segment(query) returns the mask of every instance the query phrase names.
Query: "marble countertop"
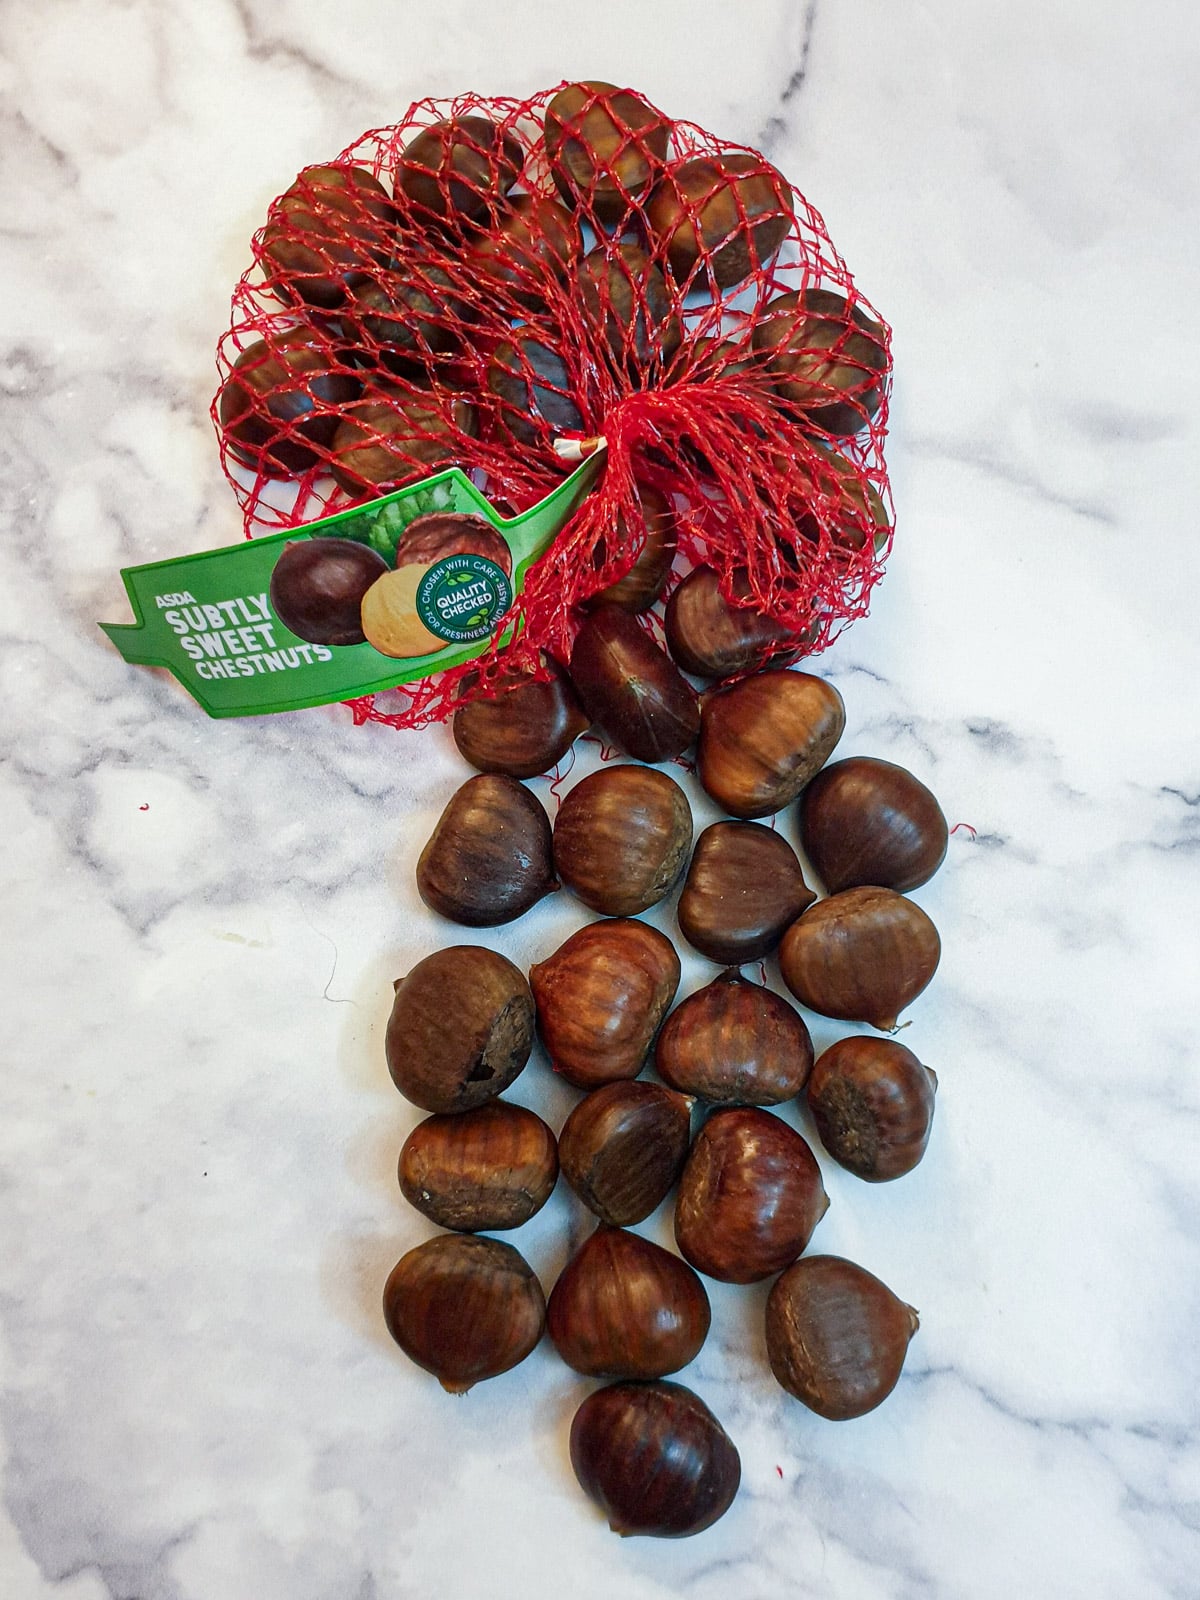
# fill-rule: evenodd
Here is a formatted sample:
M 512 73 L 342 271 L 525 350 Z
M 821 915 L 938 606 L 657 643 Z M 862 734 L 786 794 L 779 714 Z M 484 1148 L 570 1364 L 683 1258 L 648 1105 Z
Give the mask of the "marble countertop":
M 1071 6 L 981 0 L 608 4 L 583 11 L 537 3 L 211 0 L 59 0 L 0 9 L 3 88 L 2 593 L 5 999 L 0 1012 L 0 1593 L 12 1600 L 530 1600 L 534 1597 L 736 1600 L 1167 1600 L 1200 1595 L 1200 1091 L 1196 1074 L 1200 793 L 1195 290 L 1200 143 L 1193 110 L 1200 26 L 1171 0 Z M 125 615 L 118 568 L 235 540 L 240 526 L 208 422 L 216 344 L 253 227 L 291 176 L 428 93 L 531 91 L 567 76 L 633 80 L 666 109 L 765 149 L 820 209 L 860 285 L 894 325 L 897 374 L 889 452 L 900 531 L 872 612 L 819 662 L 849 707 L 843 753 L 879 753 L 926 776 L 958 829 L 944 871 L 916 896 L 942 927 L 945 959 L 905 1038 L 940 1073 L 939 1109 L 927 1161 L 902 1183 L 868 1188 L 824 1161 L 833 1204 L 816 1243 L 873 1269 L 923 1314 L 900 1387 L 881 1409 L 850 1425 L 823 1422 L 783 1396 L 763 1363 L 760 1293 L 713 1287 L 714 1334 L 685 1375 L 725 1422 L 743 1457 L 743 1493 L 722 1523 L 690 1542 L 618 1541 L 575 1488 L 565 1434 L 584 1385 L 544 1346 L 518 1370 L 454 1401 L 390 1345 L 378 1309 L 386 1271 L 431 1229 L 399 1197 L 395 1156 L 416 1115 L 391 1089 L 381 1055 L 392 980 L 446 936 L 415 896 L 411 863 L 464 769 L 446 733 L 355 729 L 343 709 L 212 723 L 164 676 L 125 666 L 94 624 Z M 586 1224 L 562 1187 L 519 1241 L 548 1285 Z M 547 953 L 584 915 L 564 895 L 490 940 L 520 963 Z M 536 1060 L 513 1091 L 558 1124 L 571 1097 Z

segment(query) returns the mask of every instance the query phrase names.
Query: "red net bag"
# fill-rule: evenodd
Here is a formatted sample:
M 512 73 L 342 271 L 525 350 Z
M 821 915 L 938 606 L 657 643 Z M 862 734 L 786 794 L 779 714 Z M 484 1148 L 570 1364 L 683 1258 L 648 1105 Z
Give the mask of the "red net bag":
M 689 564 L 715 569 L 725 598 L 769 613 L 809 652 L 821 651 L 847 622 L 864 613 L 891 541 L 891 503 L 883 455 L 890 372 L 890 331 L 858 291 L 815 210 L 760 154 L 666 117 L 637 94 L 603 85 L 573 84 L 521 101 L 474 96 L 416 103 L 397 126 L 368 132 L 328 165 L 306 169 L 276 202 L 253 242 L 255 263 L 234 289 L 232 324 L 217 350 L 222 384 L 212 406 L 225 469 L 244 510 L 247 534 L 291 528 L 458 465 L 506 516 L 536 504 L 573 468 L 569 442 L 605 438 L 608 452 L 600 483 L 526 579 L 512 644 L 379 701 L 353 701 L 354 716 L 411 727 L 439 718 L 513 671 L 544 672 L 543 651 L 565 662 L 583 606 L 624 579 L 618 598 L 643 607 Z

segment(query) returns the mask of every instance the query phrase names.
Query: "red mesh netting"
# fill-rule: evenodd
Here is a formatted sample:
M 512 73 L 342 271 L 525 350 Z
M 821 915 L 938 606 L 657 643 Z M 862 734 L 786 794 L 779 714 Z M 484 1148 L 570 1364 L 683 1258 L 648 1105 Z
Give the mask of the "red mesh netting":
M 327 166 L 308 168 L 271 207 L 217 354 L 222 385 L 213 406 L 225 469 L 244 509 L 247 534 L 291 528 L 458 464 L 506 515 L 527 509 L 574 468 L 555 454 L 555 439 L 605 436 L 609 452 L 599 485 L 526 580 L 516 642 L 465 667 L 353 707 L 356 717 L 412 726 L 447 715 L 457 696 L 488 691 L 501 666 L 535 666 L 540 648 L 566 661 L 581 604 L 629 571 L 648 540 L 677 544 L 677 570 L 707 564 L 748 600 L 794 629 L 808 653 L 824 648 L 847 621 L 864 614 L 892 535 L 884 455 L 891 332 L 859 293 L 816 212 L 761 155 L 664 116 L 634 93 L 573 84 L 521 101 L 471 96 L 415 104 L 397 126 L 368 132 Z

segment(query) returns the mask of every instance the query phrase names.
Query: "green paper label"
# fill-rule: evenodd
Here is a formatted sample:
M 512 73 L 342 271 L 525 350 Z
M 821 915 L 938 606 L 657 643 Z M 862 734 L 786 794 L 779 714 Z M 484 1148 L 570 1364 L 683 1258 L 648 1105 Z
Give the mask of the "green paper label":
M 337 702 L 396 687 L 470 661 L 488 647 L 523 586 L 528 567 L 543 553 L 586 496 L 604 457 L 599 451 L 543 500 L 516 518 L 504 519 L 458 468 L 361 507 L 279 534 L 185 557 L 122 570 L 135 623 L 100 625 L 128 662 L 167 668 L 212 717 L 260 715 Z M 276 563 L 287 548 L 314 538 L 345 540 L 367 547 L 392 569 L 411 523 L 435 513 L 481 518 L 509 547 L 512 575 L 484 554 L 456 553 L 432 562 L 419 581 L 415 616 L 439 646 L 422 655 L 396 659 L 367 642 L 336 645 L 307 627 L 308 638 L 284 624 L 271 590 Z

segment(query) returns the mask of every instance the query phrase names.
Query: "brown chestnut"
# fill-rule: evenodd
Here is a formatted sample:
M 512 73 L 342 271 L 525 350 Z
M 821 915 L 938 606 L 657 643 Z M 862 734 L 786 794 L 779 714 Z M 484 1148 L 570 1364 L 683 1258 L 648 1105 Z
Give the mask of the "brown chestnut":
M 675 994 L 680 978 L 679 958 L 669 940 L 654 928 L 634 919 L 611 919 L 589 924 L 567 939 L 551 957 L 531 968 L 530 981 L 537 1008 L 538 1027 L 554 1068 L 576 1087 L 586 1089 L 637 1076 L 645 1062 L 659 1026 Z
M 929 881 L 944 859 L 948 843 L 948 825 L 935 797 L 917 778 L 900 766 L 875 758 L 853 757 L 832 764 L 817 774 L 802 793 L 799 810 L 801 841 L 811 863 L 831 894 L 850 887 L 873 885 L 904 892 Z
M 775 1105 L 796 1096 L 804 1088 L 813 1064 L 813 1044 L 804 1021 L 786 999 L 763 986 L 748 982 L 733 968 L 683 1001 L 670 1015 L 657 1038 L 655 1068 L 667 1085 L 715 1104 Z
M 382 493 L 456 464 L 462 448 L 459 436 L 473 437 L 477 426 L 474 408 L 464 400 L 435 403 L 432 397 L 396 393 L 385 398 L 365 399 L 347 407 L 332 439 L 332 475 L 347 493 L 361 497 L 365 490 Z
M 791 802 L 830 756 L 845 727 L 845 710 L 840 694 L 831 685 L 807 673 L 776 671 L 754 675 L 704 698 L 698 754 L 698 775 L 707 793 L 733 817 L 756 818 L 771 814 Z
M 668 362 L 682 344 L 683 330 L 663 275 L 641 248 L 632 244 L 600 245 L 585 257 L 578 270 L 580 305 L 615 358 L 618 369 L 637 375 L 643 383 L 645 370 L 652 362 Z
M 601 1507 L 613 1531 L 623 1536 L 687 1537 L 707 1529 L 730 1508 L 740 1483 L 740 1456 L 722 1426 L 698 1396 L 682 1385 L 661 1380 L 647 1383 L 625 1382 L 609 1385 L 591 1394 L 577 1410 L 570 1432 L 570 1460 L 582 1489 Z
M 524 1069 L 533 1045 L 535 1016 L 533 996 L 523 974 L 504 956 L 480 946 L 450 946 L 425 958 L 397 983 L 386 1035 L 387 1064 L 395 1086 L 407 1099 L 429 1112 L 452 1113 L 468 1111 L 499 1095 Z
M 440 221 L 463 220 L 480 223 L 517 182 L 524 164 L 524 151 L 515 136 L 484 115 L 469 114 L 441 120 L 423 130 L 405 147 L 399 159 L 396 186 L 417 207 Z
M 584 1204 L 603 1221 L 620 1227 L 642 1221 L 659 1205 L 679 1176 L 689 1149 L 691 1100 L 652 1081 L 616 1081 L 589 1093 L 573 1108 L 559 1135 L 559 1156 L 563 1175 Z
M 521 1226 L 545 1204 L 553 1190 L 559 1173 L 555 1136 L 538 1115 L 523 1107 L 498 1099 L 465 1113 L 430 1116 L 412 1131 L 401 1149 L 398 1172 L 401 1190 L 408 1202 L 436 1225 L 457 1231 L 506 1230 Z
M 634 614 L 651 608 L 664 592 L 673 564 L 677 548 L 677 527 L 671 501 L 656 489 L 643 485 L 638 488 L 645 531 L 643 543 L 631 568 L 619 579 L 600 590 L 589 599 L 589 605 L 612 603 Z M 617 536 L 622 549 L 635 539 L 623 515 L 618 521 Z M 596 564 L 600 565 L 608 558 L 605 541 L 600 539 L 596 551 Z
M 575 401 L 572 375 L 562 355 L 535 330 L 518 328 L 510 338 L 497 343 L 488 362 L 486 385 L 494 400 L 493 414 L 496 428 L 504 438 L 527 446 L 547 442 L 562 432 L 577 432 L 583 428 L 583 417 Z
M 571 676 L 585 710 L 625 752 L 640 761 L 654 763 L 682 754 L 693 742 L 700 728 L 700 707 L 696 693 L 636 619 L 618 606 L 606 604 L 595 607 L 582 623 L 574 645 L 570 665 Z
M 427 263 L 411 267 L 405 262 L 394 269 L 385 283 L 370 280 L 353 289 L 348 306 L 341 312 L 341 324 L 348 337 L 354 336 L 370 357 L 377 357 L 388 369 L 419 371 L 419 363 L 428 356 L 446 353 L 455 346 L 465 309 L 455 294 L 453 280 L 441 267 Z
M 727 1282 L 751 1283 L 779 1271 L 801 1254 L 829 1205 L 817 1162 L 804 1139 L 776 1116 L 757 1107 L 718 1109 L 708 1118 L 694 1142 L 682 1175 L 676 1200 L 675 1237 L 683 1257 L 704 1274 Z
M 685 937 L 700 952 L 715 961 L 736 966 L 762 958 L 777 946 L 788 926 L 817 898 L 805 881 L 796 853 L 782 836 L 761 824 L 748 822 L 720 822 L 707 827 L 698 838 L 678 905 L 678 923 Z
M 499 1375 L 523 1361 L 538 1344 L 545 1326 L 545 1301 L 538 1279 L 518 1251 L 500 1240 L 463 1234 L 440 1235 L 409 1251 L 391 1271 L 384 1290 L 384 1313 L 389 1333 L 410 1359 L 436 1376 L 449 1393 L 465 1393 L 479 1381 Z
M 551 771 L 566 754 L 574 742 L 590 725 L 565 671 L 548 656 L 540 659 L 552 674 L 545 681 L 511 673 L 497 680 L 495 695 L 477 698 L 456 709 L 451 727 L 456 746 L 469 763 L 484 772 L 502 773 L 515 778 L 528 778 Z
M 725 678 L 762 665 L 771 655 L 795 646 L 797 640 L 788 627 L 755 608 L 747 574 L 740 570 L 734 574 L 731 587 L 734 604 L 723 595 L 717 573 L 704 567 L 693 569 L 674 591 L 665 611 L 666 644 L 674 660 L 687 672 L 706 678 Z
M 494 926 L 524 915 L 541 897 L 559 887 L 553 871 L 551 824 L 538 798 L 516 780 L 503 775 L 481 774 L 466 781 L 452 797 L 421 854 L 416 869 L 417 888 L 425 904 L 448 919 L 469 926 Z
M 573 214 L 553 199 L 535 194 L 511 195 L 493 230 L 473 243 L 466 261 L 471 275 L 481 281 L 484 292 L 491 296 L 506 295 L 521 308 L 536 311 L 545 306 L 548 285 L 562 279 L 583 250 L 579 226 Z
M 548 1299 L 547 1330 L 565 1364 L 588 1377 L 657 1379 L 677 1371 L 694 1359 L 706 1339 L 712 1317 L 707 1294 L 694 1270 L 669 1251 L 631 1232 L 602 1225 L 586 1240 L 561 1273 Z
M 361 601 L 372 584 L 389 569 L 378 551 L 349 539 L 316 537 L 287 543 L 276 561 L 270 580 L 270 605 L 276 616 L 295 636 L 313 644 L 347 646 L 365 642 L 361 621 Z
M 845 1420 L 863 1415 L 878 1406 L 894 1388 L 900 1376 L 909 1343 L 919 1324 L 918 1314 L 868 1271 L 840 1257 L 817 1255 L 798 1260 L 772 1286 L 766 1307 L 766 1339 L 771 1370 L 782 1387 L 819 1415 L 832 1420 Z
M 684 869 L 692 840 L 692 813 L 683 789 L 667 774 L 637 764 L 605 767 L 581 780 L 563 799 L 553 829 L 554 864 L 562 882 L 592 909 L 605 915 L 632 916 L 658 903 L 670 892 Z
M 284 302 L 300 301 L 325 308 L 341 306 L 346 294 L 378 266 L 387 263 L 393 251 L 398 214 L 386 190 L 370 172 L 357 166 L 313 166 L 301 172 L 273 208 L 257 253 L 272 291 Z
M 696 156 L 668 170 L 658 182 L 646 205 L 647 226 L 667 253 L 675 282 L 698 290 L 710 287 L 704 276 L 691 280 L 697 264 L 703 257 L 718 290 L 734 286 L 769 263 L 793 225 L 795 205 L 790 187 L 780 173 L 757 154 L 740 153 Z
M 940 960 L 940 940 L 933 922 L 920 907 L 889 889 L 859 886 L 818 901 L 785 933 L 779 952 L 780 970 L 789 989 L 804 1004 L 823 1015 L 844 1020 L 866 1021 L 885 1032 L 895 1027 L 898 1014 L 929 985 Z
M 237 357 L 218 397 L 218 416 L 226 449 L 239 461 L 268 476 L 285 477 L 307 472 L 333 443 L 340 423 L 340 407 L 356 400 L 361 390 L 360 380 L 340 366 L 341 354 L 320 336 L 305 328 L 294 328 L 249 345 Z
M 582 201 L 588 218 L 611 226 L 625 217 L 633 203 L 648 191 L 666 155 L 672 125 L 639 95 L 606 82 L 593 80 L 570 84 L 558 92 L 545 109 L 544 138 L 553 180 L 569 206 Z
M 753 329 L 754 348 L 766 353 L 778 392 L 803 411 L 810 421 L 830 435 L 849 436 L 866 427 L 881 405 L 888 355 L 885 330 L 856 303 L 835 292 L 816 288 L 782 295 L 768 303 Z
M 817 1061 L 807 1085 L 808 1103 L 825 1149 L 840 1164 L 868 1182 L 888 1181 L 909 1172 L 921 1161 L 931 1133 L 937 1078 L 911 1051 L 896 1041 L 869 1037 L 847 1037 L 828 1048 Z

